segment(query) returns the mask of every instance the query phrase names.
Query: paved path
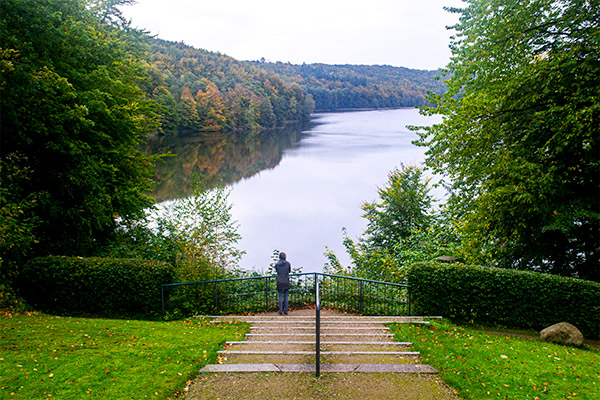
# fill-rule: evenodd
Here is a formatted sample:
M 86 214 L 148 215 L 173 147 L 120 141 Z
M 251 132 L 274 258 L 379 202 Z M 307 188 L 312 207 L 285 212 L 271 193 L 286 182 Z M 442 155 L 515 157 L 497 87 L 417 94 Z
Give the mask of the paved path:
M 393 336 L 385 325 L 389 322 L 428 324 L 427 319 L 416 317 L 368 317 L 344 314 L 327 310 L 321 311 L 321 378 L 315 381 L 315 311 L 310 309 L 292 311 L 286 316 L 280 316 L 275 313 L 247 316 L 214 317 L 215 323 L 234 319 L 249 322 L 251 326 L 244 342 L 228 342 L 219 357 L 219 364 L 205 366 L 200 377 L 192 387 L 187 399 L 269 398 L 276 399 L 296 398 L 301 399 L 355 398 L 370 399 L 400 398 L 415 399 L 454 399 L 449 390 L 437 377 L 437 371 L 430 366 L 419 363 L 419 353 L 410 350 L 411 343 L 394 341 Z M 305 374 L 289 374 L 303 371 Z

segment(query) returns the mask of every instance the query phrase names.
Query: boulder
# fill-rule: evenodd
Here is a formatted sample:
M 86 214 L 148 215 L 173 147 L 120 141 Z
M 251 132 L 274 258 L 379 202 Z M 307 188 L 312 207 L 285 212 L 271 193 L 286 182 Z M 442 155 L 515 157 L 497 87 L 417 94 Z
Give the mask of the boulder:
M 571 344 L 579 346 L 583 344 L 584 337 L 577 327 L 569 323 L 565 322 L 561 322 L 553 325 L 546 328 L 540 332 L 540 338 L 547 341 L 559 343 L 564 344 Z

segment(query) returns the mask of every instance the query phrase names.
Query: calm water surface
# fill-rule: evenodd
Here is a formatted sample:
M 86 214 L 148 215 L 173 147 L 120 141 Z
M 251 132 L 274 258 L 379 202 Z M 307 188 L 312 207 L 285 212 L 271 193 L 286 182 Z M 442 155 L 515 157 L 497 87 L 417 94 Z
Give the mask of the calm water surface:
M 323 254 L 327 248 L 333 250 L 346 267 L 350 262 L 342 243 L 342 228 L 346 228 L 349 236 L 354 239 L 361 234 L 366 226 L 360 205 L 377 199 L 377 188 L 385 185 L 390 171 L 401 165 L 422 165 L 425 149 L 410 144 L 417 136 L 407 129 L 406 125 L 427 125 L 434 122 L 433 118 L 421 116 L 416 109 L 372 111 L 326 114 L 317 114 L 314 119 L 316 125 L 295 145 L 284 152 L 280 163 L 275 167 L 233 184 L 230 199 L 233 204 L 232 215 L 240 224 L 239 232 L 243 237 L 238 247 L 247 252 L 240 262 L 241 268 L 267 271 L 273 250 L 285 251 L 293 269 L 301 266 L 303 272 L 321 271 L 327 260 Z

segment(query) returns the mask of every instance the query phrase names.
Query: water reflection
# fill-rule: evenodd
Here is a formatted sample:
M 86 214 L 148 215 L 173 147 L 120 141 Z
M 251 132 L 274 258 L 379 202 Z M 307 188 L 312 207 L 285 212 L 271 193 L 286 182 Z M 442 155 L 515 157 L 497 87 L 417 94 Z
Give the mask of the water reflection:
M 321 114 L 314 116 L 314 126 L 302 133 L 296 129 L 257 134 L 252 138 L 189 138 L 181 139 L 165 138 L 148 141 L 147 151 L 153 154 L 171 151 L 179 156 L 166 159 L 164 165 L 159 165 L 158 176 L 160 183 L 153 195 L 158 202 L 190 194 L 189 177 L 194 169 L 201 173 L 209 186 L 221 180 L 232 188 L 231 197 L 233 218 L 240 223 L 239 233 L 243 236 L 238 248 L 247 252 L 240 262 L 241 268 L 266 271 L 271 261 L 271 253 L 275 249 L 286 251 L 294 271 L 301 266 L 304 272 L 321 271 L 327 260 L 323 254 L 327 246 L 337 254 L 344 265 L 351 263 L 342 244 L 342 227 L 354 238 L 361 234 L 366 226 L 360 207 L 363 202 L 377 199 L 377 188 L 386 184 L 388 173 L 401 165 L 421 165 L 426 149 L 411 145 L 417 135 L 407 129 L 406 125 L 427 125 L 433 123 L 431 118 L 422 116 L 414 109 Z
M 315 116 L 316 126 L 307 132 L 296 145 L 285 150 L 283 157 L 277 168 L 261 172 L 249 179 L 232 184 L 233 215 L 240 223 L 240 232 L 243 238 L 240 247 L 248 252 L 241 261 L 241 267 L 266 270 L 270 262 L 271 253 L 275 249 L 286 251 L 293 267 L 302 266 L 304 272 L 321 271 L 326 260 L 323 254 L 327 246 L 337 254 L 345 266 L 350 262 L 342 243 L 342 227 L 346 228 L 351 238 L 360 235 L 366 226 L 360 206 L 363 202 L 376 200 L 378 187 L 386 184 L 388 172 L 401 165 L 419 165 L 423 162 L 426 149 L 411 144 L 417 135 L 407 129 L 406 125 L 427 125 L 432 120 L 422 116 L 414 109 L 395 110 L 324 114 Z
M 210 134 L 199 137 L 173 137 L 153 138 L 149 139 L 144 147 L 144 151 L 146 155 L 171 153 L 173 155 L 158 163 L 156 177 L 158 184 L 151 195 L 157 202 L 161 202 L 190 195 L 192 190 L 190 179 L 192 172 L 197 172 L 208 187 L 212 187 L 218 183 L 231 184 L 241 179 L 250 177 L 262 170 L 273 168 L 281 161 L 284 150 L 290 147 L 300 139 L 302 130 L 298 127 L 289 127 L 284 129 L 240 135 L 232 134 L 227 136 Z

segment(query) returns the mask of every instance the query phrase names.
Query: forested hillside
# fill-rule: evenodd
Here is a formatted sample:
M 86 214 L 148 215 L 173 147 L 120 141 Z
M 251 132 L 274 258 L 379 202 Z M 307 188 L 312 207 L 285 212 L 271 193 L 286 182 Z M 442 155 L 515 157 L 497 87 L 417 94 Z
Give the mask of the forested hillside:
M 234 131 L 253 129 L 270 129 L 292 122 L 307 122 L 312 111 L 336 111 L 350 109 L 365 109 L 409 107 L 426 104 L 426 96 L 429 91 L 440 94 L 444 91 L 444 83 L 436 80 L 437 71 L 425 71 L 386 66 L 327 65 L 323 64 L 299 65 L 259 62 L 243 62 L 221 54 L 191 47 L 184 44 L 155 39 L 150 39 L 148 54 L 152 71 L 146 90 L 149 96 L 162 106 L 160 135 L 192 135 L 201 132 Z
M 427 93 L 432 92 L 439 94 L 444 93 L 444 83 L 435 79 L 439 71 L 412 70 L 407 68 L 387 66 L 306 64 L 300 65 L 294 65 L 287 63 L 251 62 L 257 68 L 276 73 L 282 77 L 286 82 L 299 85 L 307 95 L 310 94 L 314 99 L 316 111 L 337 111 L 347 109 L 412 107 L 418 105 L 425 105 Z
M 202 132 L 241 130 L 261 128 L 269 129 L 291 122 L 307 121 L 314 108 L 310 96 L 306 97 L 298 84 L 287 84 L 275 73 L 266 71 L 224 55 L 194 48 L 184 44 L 152 39 L 148 53 L 152 67 L 152 76 L 147 88 L 148 94 L 162 106 L 160 134 L 169 135 L 183 134 L 187 135 Z

